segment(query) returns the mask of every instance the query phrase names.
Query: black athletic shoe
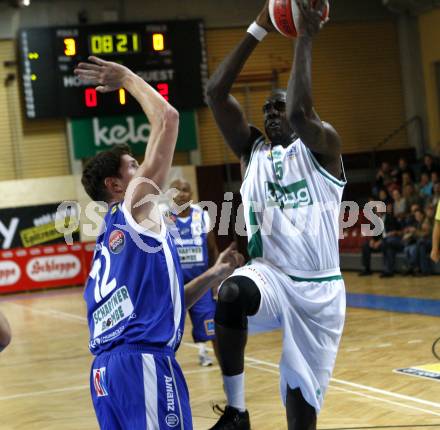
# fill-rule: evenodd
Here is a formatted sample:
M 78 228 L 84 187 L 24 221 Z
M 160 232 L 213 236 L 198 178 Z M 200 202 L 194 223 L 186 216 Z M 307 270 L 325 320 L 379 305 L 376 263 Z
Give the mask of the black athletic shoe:
M 373 273 L 369 270 L 365 270 L 360 272 L 359 271 L 358 276 L 362 277 L 369 276 L 373 275 L 371 274 Z
M 223 413 L 219 420 L 210 430 L 251 430 L 250 424 L 249 415 L 248 411 L 241 412 L 235 408 L 227 405 L 223 411 L 219 406 L 215 405 L 214 409 L 219 411 Z

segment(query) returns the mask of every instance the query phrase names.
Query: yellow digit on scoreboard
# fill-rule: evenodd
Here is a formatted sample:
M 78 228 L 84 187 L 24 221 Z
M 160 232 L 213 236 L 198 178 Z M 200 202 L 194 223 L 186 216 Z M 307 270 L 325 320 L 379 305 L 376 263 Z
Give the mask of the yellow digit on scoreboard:
M 164 49 L 164 38 L 163 34 L 159 33 L 155 33 L 157 34 L 153 34 L 153 49 L 156 51 L 163 51 Z
M 128 51 L 127 42 L 128 44 L 128 38 L 126 34 L 117 34 L 116 37 L 117 42 L 116 44 L 116 48 L 117 52 L 124 53 Z
M 74 38 L 65 38 L 64 41 L 64 54 L 67 56 L 75 56 L 77 52 L 76 46 L 76 42 Z
M 120 90 L 119 88 L 119 101 L 121 105 L 125 105 L 126 103 L 126 94 L 125 89 L 121 88 Z

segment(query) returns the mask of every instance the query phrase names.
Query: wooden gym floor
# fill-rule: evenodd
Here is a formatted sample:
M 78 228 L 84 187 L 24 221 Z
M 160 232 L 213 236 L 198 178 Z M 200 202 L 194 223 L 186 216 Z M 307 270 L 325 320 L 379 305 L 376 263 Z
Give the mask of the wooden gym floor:
M 343 337 L 335 370 L 319 420 L 319 429 L 420 429 L 429 428 L 440 429 L 440 380 L 420 378 L 392 372 L 397 368 L 437 363 L 431 352 L 432 342 L 440 335 L 440 317 L 369 309 L 349 308 Z M 98 429 L 90 400 L 88 377 L 91 358 L 87 348 L 87 328 L 81 288 L 0 297 L 0 307 L 12 324 L 14 341 L 0 356 L 0 430 Z M 278 393 L 278 374 L 277 363 L 280 353 L 280 332 L 249 337 L 246 366 L 247 401 L 254 430 L 277 430 L 286 428 L 283 408 Z M 189 324 L 178 357 L 186 375 L 191 395 L 195 429 L 205 430 L 214 423 L 216 418 L 211 409 L 211 402 L 222 403 L 224 398 L 218 365 L 202 369 L 197 363 L 197 350 L 191 342 Z M 383 280 L 376 277 L 360 278 L 348 272 L 344 279 L 349 293 L 440 299 L 440 278 L 396 278 Z

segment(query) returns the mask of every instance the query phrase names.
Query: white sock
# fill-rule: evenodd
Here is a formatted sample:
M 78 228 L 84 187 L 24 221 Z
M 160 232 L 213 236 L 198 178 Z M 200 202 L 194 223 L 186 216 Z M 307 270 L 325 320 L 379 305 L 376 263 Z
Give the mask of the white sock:
M 232 376 L 227 376 L 223 375 L 224 389 L 226 395 L 227 401 L 227 405 L 231 406 L 237 409 L 241 412 L 243 412 L 246 410 L 245 401 L 245 385 L 244 372 L 240 374 Z
M 206 355 L 207 351 L 206 350 L 206 346 L 204 342 L 201 342 L 197 343 L 197 344 L 199 348 L 199 355 Z

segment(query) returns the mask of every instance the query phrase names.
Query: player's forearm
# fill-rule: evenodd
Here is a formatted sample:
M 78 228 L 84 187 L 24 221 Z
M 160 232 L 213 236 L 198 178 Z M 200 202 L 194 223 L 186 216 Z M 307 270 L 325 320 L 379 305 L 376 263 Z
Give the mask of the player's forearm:
M 293 123 L 296 117 L 310 117 L 313 109 L 311 68 L 312 68 L 312 37 L 305 35 L 298 37 L 296 42 L 294 63 L 287 91 L 287 102 L 286 107 L 288 117 Z
M 248 59 L 258 44 L 258 40 L 253 36 L 248 33 L 245 36 L 236 47 L 222 62 L 218 67 L 208 82 L 207 89 L 208 103 L 214 103 L 218 99 L 223 100 L 230 94 L 232 86 L 239 75 L 245 64 Z
M 159 128 L 167 118 L 169 116 L 169 112 L 174 112 L 175 110 L 160 94 L 141 78 L 132 72 L 128 72 L 124 80 L 124 88 L 135 98 L 142 108 L 148 119 L 153 131 L 154 128 Z
M 206 292 L 215 287 L 223 280 L 221 276 L 217 273 L 214 268 L 210 268 L 205 272 L 185 285 L 184 291 L 185 305 L 186 309 L 188 309 L 194 305 Z

